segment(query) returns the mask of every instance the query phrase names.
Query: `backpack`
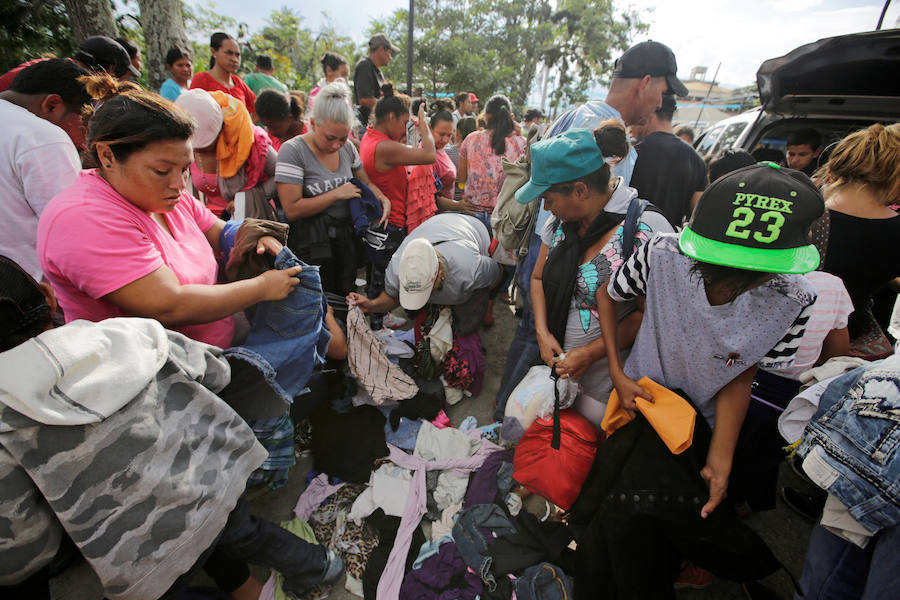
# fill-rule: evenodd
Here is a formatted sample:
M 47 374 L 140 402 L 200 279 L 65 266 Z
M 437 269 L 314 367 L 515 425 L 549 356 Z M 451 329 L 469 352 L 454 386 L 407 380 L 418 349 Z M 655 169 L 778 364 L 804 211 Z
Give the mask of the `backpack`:
M 494 237 L 501 247 L 522 257 L 526 253 L 539 209 L 539 202 L 519 203 L 515 197 L 515 192 L 530 180 L 531 163 L 530 146 L 535 142 L 540 140 L 540 129 L 534 125 L 528 132 L 525 153 L 516 160 L 511 162 L 504 157 L 501 162 L 506 177 L 498 197 L 491 218 L 491 226 Z

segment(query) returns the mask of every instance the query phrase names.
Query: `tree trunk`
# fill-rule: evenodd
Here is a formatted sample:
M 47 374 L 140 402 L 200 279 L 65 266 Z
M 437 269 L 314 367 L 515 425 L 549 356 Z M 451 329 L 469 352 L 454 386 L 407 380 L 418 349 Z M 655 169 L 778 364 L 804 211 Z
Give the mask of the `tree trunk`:
M 76 42 L 79 44 L 87 38 L 96 35 L 103 35 L 113 38 L 117 37 L 118 33 L 117 27 L 114 19 L 110 0 L 63 0 Z
M 148 72 L 148 79 L 151 90 L 157 90 L 169 75 L 165 62 L 165 57 L 170 47 L 177 44 L 190 51 L 191 45 L 185 30 L 180 0 L 138 0 L 141 14 L 141 23 L 145 37 L 146 53 L 144 65 Z

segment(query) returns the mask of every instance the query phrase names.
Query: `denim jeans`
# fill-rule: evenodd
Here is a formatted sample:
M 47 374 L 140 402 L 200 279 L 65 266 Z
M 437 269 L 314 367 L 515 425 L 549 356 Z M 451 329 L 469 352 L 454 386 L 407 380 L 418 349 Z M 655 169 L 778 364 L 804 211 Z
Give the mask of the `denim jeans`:
M 504 534 L 517 532 L 515 528 L 501 508 L 494 504 L 478 504 L 461 512 L 453 528 L 453 537 L 459 552 L 468 566 L 480 577 L 491 592 L 496 588 L 496 579 L 490 571 L 492 558 L 484 554 L 488 546 L 488 542 L 480 529 L 488 529 L 497 537 Z
M 242 347 L 255 353 L 267 361 L 276 372 L 275 380 L 288 398 L 292 399 L 304 391 L 315 367 L 324 364 L 325 354 L 330 338 L 328 331 L 323 327 L 325 312 L 319 267 L 305 264 L 296 257 L 291 250 L 285 247 L 276 256 L 275 267 L 282 270 L 301 265 L 302 270 L 297 276 L 301 281 L 284 300 L 262 302 L 256 305 L 251 321 L 251 331 Z
M 895 355 L 881 361 L 862 367 L 835 379 L 821 396 L 819 409 L 812 422 L 808 425 L 797 453 L 805 458 L 804 469 L 818 485 L 841 500 L 854 518 L 870 531 L 895 526 L 900 520 L 900 497 L 895 484 L 900 476 L 900 428 L 897 421 L 900 408 L 900 356 Z M 811 472 L 808 463 L 814 463 L 818 468 Z
M 504 274 L 504 278 L 498 289 L 490 291 L 490 300 L 495 299 L 498 294 L 502 292 L 508 293 L 510 285 L 515 275 L 516 267 L 509 265 L 499 265 Z M 485 225 L 492 240 L 494 238 L 491 223 L 491 219 L 492 213 L 484 211 L 474 213 L 474 216 Z
M 285 578 L 284 587 L 285 591 L 303 591 L 317 582 L 324 572 L 327 560 L 327 554 L 324 546 L 310 543 L 277 525 L 269 521 L 257 517 L 251 514 L 247 503 L 241 498 L 230 515 L 216 545 L 216 549 L 238 560 L 271 568 L 282 574 Z
M 897 576 L 900 566 L 900 524 L 877 533 L 864 550 L 817 525 L 811 535 L 801 579 L 799 584 L 802 591 L 794 596 L 795 600 L 892 600 L 900 597 L 900 580 Z
M 523 307 L 522 314 L 509 349 L 498 392 L 495 401 L 494 420 L 502 422 L 508 397 L 534 364 L 538 363 L 540 356 L 540 350 L 537 340 L 533 314 L 530 303 L 530 279 L 540 247 L 540 237 L 533 233 L 528 252 L 518 265 L 517 274 L 520 288 L 523 292 Z

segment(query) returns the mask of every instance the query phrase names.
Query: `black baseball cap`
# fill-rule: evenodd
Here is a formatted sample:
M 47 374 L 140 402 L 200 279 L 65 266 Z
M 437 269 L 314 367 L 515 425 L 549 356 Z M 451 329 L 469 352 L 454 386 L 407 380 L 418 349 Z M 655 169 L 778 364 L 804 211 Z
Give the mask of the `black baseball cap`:
M 79 46 L 73 58 L 87 66 L 91 70 L 97 71 L 106 69 L 110 64 L 115 66 L 114 77 L 122 77 L 128 70 L 136 77 L 140 76 L 140 71 L 133 66 L 128 52 L 118 42 L 106 36 L 93 36 L 84 40 Z
M 810 240 L 810 226 L 824 213 L 824 201 L 820 192 L 804 173 L 769 162 L 763 162 L 734 171 L 717 179 L 701 196 L 689 223 L 680 234 L 679 245 L 684 253 L 699 261 L 748 270 L 778 273 L 807 273 L 817 268 L 820 261 L 819 252 Z
M 677 65 L 674 53 L 668 46 L 651 40 L 639 43 L 628 49 L 615 63 L 613 75 L 614 78 L 642 78 L 647 75 L 665 77 L 669 87 L 669 92 L 681 97 L 687 96 L 688 91 L 684 84 L 677 78 Z

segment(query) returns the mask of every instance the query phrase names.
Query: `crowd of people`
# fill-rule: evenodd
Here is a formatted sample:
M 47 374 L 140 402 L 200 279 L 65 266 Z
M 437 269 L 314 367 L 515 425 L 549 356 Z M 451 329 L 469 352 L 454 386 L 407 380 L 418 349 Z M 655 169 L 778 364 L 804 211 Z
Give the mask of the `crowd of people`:
M 227 33 L 216 32 L 207 70 L 195 74 L 191 51 L 174 45 L 165 56 L 170 77 L 154 92 L 135 83 L 143 64 L 135 43 L 98 36 L 83 41 L 71 58 L 32 59 L 0 77 L 0 114 L 8 132 L 0 142 L 0 183 L 7 215 L 0 226 L 0 591 L 5 598 L 50 598 L 49 580 L 76 560 L 87 560 L 109 598 L 320 598 L 343 578 L 347 591 L 366 598 L 672 598 L 678 586 L 704 587 L 716 576 L 740 582 L 751 599 L 782 565 L 743 517 L 775 507 L 777 497 L 816 521 L 795 598 L 896 598 L 900 501 L 896 488 L 900 366 L 894 349 L 900 330 L 900 214 L 900 125 L 877 123 L 836 140 L 799 126 L 785 138 L 785 152 L 728 150 L 705 161 L 693 150 L 693 129 L 672 127 L 678 98 L 687 95 L 671 49 L 655 41 L 637 43 L 616 61 L 607 97 L 570 108 L 550 124 L 538 108 L 519 115 L 507 97 L 461 91 L 450 100 L 401 93 L 380 71 L 399 51 L 385 34 L 375 34 L 355 67 L 334 51 L 321 57 L 322 77 L 312 90 L 292 91 L 275 77 L 272 58 L 258 55 L 253 73 L 240 78 L 241 44 Z M 487 374 L 484 343 L 502 303 L 518 315 L 489 423 L 451 423 L 445 409 L 459 401 L 476 402 Z M 277 525 L 253 514 L 245 493 L 258 485 L 281 491 L 305 451 L 314 461 L 292 521 Z M 777 485 L 785 459 L 808 484 L 805 491 Z M 202 591 L 188 587 L 202 569 L 219 589 Z M 250 573 L 249 564 L 273 569 L 265 584 Z

